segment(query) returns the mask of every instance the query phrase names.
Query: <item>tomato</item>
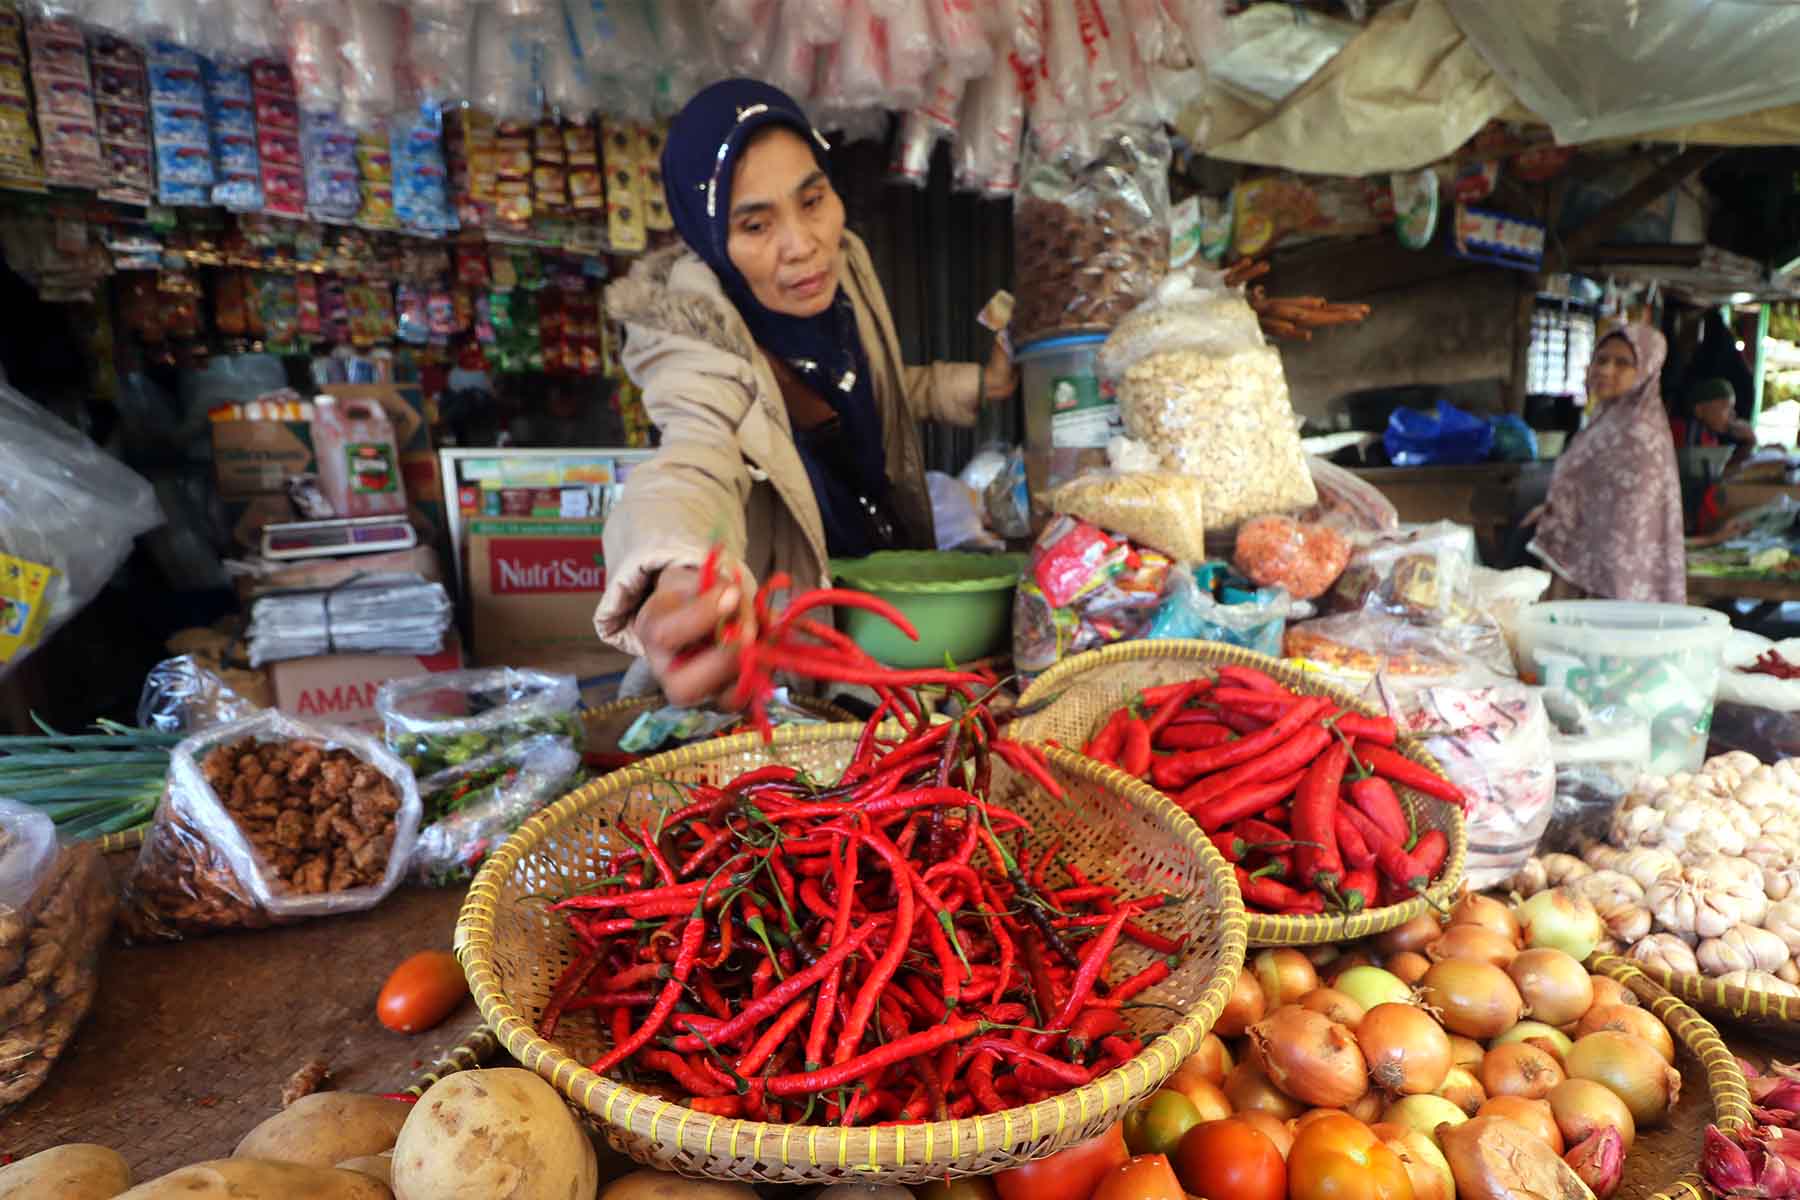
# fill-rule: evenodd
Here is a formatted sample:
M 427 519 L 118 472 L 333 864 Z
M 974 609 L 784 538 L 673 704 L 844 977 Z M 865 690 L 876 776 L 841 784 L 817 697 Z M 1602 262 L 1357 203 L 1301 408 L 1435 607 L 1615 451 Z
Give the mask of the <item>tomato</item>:
M 1241 1200 L 1284 1200 L 1287 1194 L 1287 1170 L 1279 1148 L 1271 1139 L 1244 1120 L 1227 1119 L 1196 1126 L 1183 1137 L 1173 1159 L 1181 1185 L 1193 1195 Z
M 1117 1123 L 1093 1139 L 1071 1146 L 1048 1157 L 991 1176 L 1000 1200 L 1086 1200 L 1104 1175 L 1116 1167 L 1124 1166 L 1130 1159 L 1123 1138 L 1121 1125 Z
M 1415 1200 L 1405 1165 L 1365 1124 L 1347 1115 L 1332 1115 L 1312 1121 L 1297 1131 L 1288 1159 L 1289 1200 Z
M 986 1177 L 965 1177 L 946 1181 L 935 1181 L 913 1188 L 915 1200 L 997 1200 L 993 1183 Z
M 1196 1109 L 1198 1116 L 1196 1123 L 1222 1119 L 1231 1115 L 1233 1111 L 1231 1103 L 1219 1086 L 1203 1077 L 1200 1072 L 1187 1063 L 1163 1082 L 1162 1090 L 1176 1092 L 1187 1098 Z
M 454 1011 L 468 993 L 468 983 L 460 964 L 452 954 L 440 951 L 425 951 L 412 956 L 396 967 L 382 988 L 377 1001 L 377 1017 L 391 1031 L 411 1034 L 426 1031 L 438 1025 Z
M 1103 1176 L 1097 1188 L 1091 1194 L 1088 1200 L 1187 1200 L 1166 1155 L 1149 1154 L 1131 1158 L 1127 1164 L 1114 1168 Z
M 1123 1120 L 1123 1132 L 1127 1147 L 1133 1154 L 1170 1154 L 1186 1132 L 1201 1122 L 1201 1115 L 1191 1100 L 1177 1091 L 1162 1088 L 1130 1111 Z

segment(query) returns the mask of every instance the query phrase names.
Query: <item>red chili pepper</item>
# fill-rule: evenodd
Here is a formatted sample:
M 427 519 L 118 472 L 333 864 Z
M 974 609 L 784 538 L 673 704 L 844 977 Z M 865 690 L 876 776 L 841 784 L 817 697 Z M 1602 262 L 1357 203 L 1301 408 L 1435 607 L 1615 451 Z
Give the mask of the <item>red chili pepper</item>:
M 992 750 L 1011 766 L 1031 778 L 1055 799 L 1064 799 L 1066 794 L 1063 788 L 1050 773 L 1036 748 L 1023 743 L 997 739 L 991 745 Z
M 1230 741 L 1234 735 L 1231 730 L 1219 723 L 1178 723 L 1165 728 L 1156 742 L 1158 748 L 1175 751 L 1208 749 Z
M 1358 740 L 1354 752 L 1356 759 L 1376 774 L 1396 783 L 1411 787 L 1428 795 L 1455 804 L 1466 812 L 1467 802 L 1465 794 L 1454 783 L 1395 751 L 1367 741 Z
M 718 581 L 719 572 L 718 568 L 724 544 L 714 541 L 703 561 L 699 572 L 698 591 L 702 596 L 711 591 Z
M 796 973 L 744 1008 L 706 1039 L 716 1045 L 731 1045 L 766 1018 L 782 1009 L 784 1005 L 820 981 L 835 967 L 840 965 L 876 932 L 878 925 L 872 922 L 858 927 L 814 964 Z M 705 1049 L 698 1038 L 677 1038 L 675 1048 L 684 1052 Z
M 1246 905 L 1251 905 L 1277 915 L 1297 915 L 1323 913 L 1324 898 L 1315 892 L 1302 893 L 1275 880 L 1264 877 L 1253 877 L 1241 867 L 1235 868 L 1240 891 Z
M 1220 710 L 1217 715 L 1219 721 L 1235 734 L 1241 737 L 1248 737 L 1264 731 L 1273 723 L 1273 718 L 1264 718 L 1236 710 Z
M 1240 787 L 1236 792 L 1220 799 L 1189 804 L 1183 796 L 1176 801 L 1205 831 L 1210 832 L 1231 826 L 1244 817 L 1261 812 L 1271 804 L 1292 794 L 1305 778 L 1305 770 L 1299 770 L 1275 780 Z
M 1449 843 L 1447 835 L 1439 829 L 1430 829 L 1421 835 L 1410 853 L 1416 868 L 1429 880 L 1436 876 L 1448 855 Z
M 1068 997 L 1046 1027 L 1052 1030 L 1068 1029 L 1092 993 L 1100 972 L 1124 928 L 1136 911 L 1131 905 L 1118 908 L 1099 935 L 1088 944 Z M 1054 1040 L 1050 1034 L 1040 1034 L 1036 1040 L 1040 1048 Z
M 888 1043 L 866 1053 L 847 1058 L 821 1070 L 769 1077 L 766 1085 L 768 1093 L 775 1096 L 791 1096 L 824 1091 L 856 1082 L 888 1066 L 935 1050 L 944 1045 L 971 1037 L 982 1030 L 983 1022 L 976 1020 L 961 1020 L 945 1023 Z
M 1289 694 L 1288 689 L 1266 673 L 1255 668 L 1238 665 L 1227 665 L 1217 668 L 1216 674 L 1221 685 L 1230 684 L 1272 694 L 1285 695 Z
M 1116 765 L 1123 739 L 1125 725 L 1133 718 L 1129 708 L 1122 707 L 1114 711 L 1099 731 L 1088 741 L 1083 750 L 1084 756 L 1111 765 Z
M 886 949 L 859 990 L 834 1050 L 833 1063 L 841 1064 L 850 1058 L 861 1041 L 878 997 L 898 967 L 907 950 L 913 932 L 914 910 L 913 889 L 905 883 L 907 870 L 903 858 L 891 842 L 875 832 L 859 835 L 887 863 L 897 882 L 897 900 L 895 924 Z
M 1331 735 L 1316 724 L 1301 729 L 1285 742 L 1254 759 L 1198 780 L 1179 794 L 1177 803 L 1190 812 L 1216 797 L 1225 795 L 1246 785 L 1265 782 L 1308 767 L 1327 749 L 1332 741 Z M 1281 796 L 1274 796 L 1236 815 L 1241 816 L 1268 806 Z
M 1438 854 L 1435 862 L 1429 860 L 1438 843 L 1434 841 L 1427 854 L 1417 857 L 1408 853 L 1400 842 L 1393 839 L 1361 813 L 1347 805 L 1342 810 L 1363 835 L 1374 855 L 1379 873 L 1408 897 L 1424 890 L 1442 863 L 1442 854 Z M 1447 851 L 1447 838 L 1442 844 Z M 1427 839 L 1421 838 L 1421 848 Z
M 1355 824 L 1348 818 L 1348 806 L 1341 806 L 1334 815 L 1335 827 L 1339 848 L 1345 863 L 1354 871 L 1371 867 L 1375 856 Z
M 1373 866 L 1364 866 L 1348 871 L 1345 875 L 1339 890 L 1345 912 L 1354 914 L 1377 906 L 1378 881 Z
M 735 1071 L 741 1076 L 749 1077 L 758 1073 L 804 1019 L 810 1006 L 810 1001 L 803 996 L 787 1007 L 734 1065 Z
M 985 1038 L 976 1043 L 978 1049 L 1006 1057 L 1014 1058 L 1041 1071 L 1054 1083 L 1067 1087 L 1079 1087 L 1089 1082 L 1092 1076 L 1086 1069 L 1071 1063 L 1059 1061 L 1031 1048 L 1021 1046 L 1001 1039 Z
M 1292 828 L 1297 842 L 1296 863 L 1301 882 L 1330 894 L 1343 874 L 1343 863 L 1338 849 L 1335 828 L 1335 814 L 1339 807 L 1339 792 L 1349 757 L 1349 749 L 1340 742 L 1331 745 L 1313 765 L 1300 787 L 1293 804 Z
M 1331 720 L 1338 730 L 1353 740 L 1363 740 L 1385 747 L 1393 747 L 1397 740 L 1397 729 L 1392 718 L 1371 716 L 1359 713 L 1344 711 Z
M 1119 1007 L 1130 999 L 1169 977 L 1172 969 L 1167 958 L 1158 961 L 1112 988 L 1106 998 L 1089 1002 L 1091 1006 Z
M 1120 769 L 1126 774 L 1141 779 L 1149 770 L 1151 763 L 1151 735 L 1149 727 L 1143 719 L 1134 717 L 1126 724 L 1119 762 Z
M 1317 698 L 1310 698 L 1293 707 L 1279 720 L 1268 728 L 1239 741 L 1165 760 L 1159 766 L 1167 768 L 1166 779 L 1159 773 L 1156 783 L 1165 789 L 1184 786 L 1205 774 L 1248 762 L 1284 743 L 1293 734 L 1315 718 L 1328 702 Z
M 1204 679 L 1189 681 L 1180 681 L 1152 686 L 1144 689 L 1139 694 L 1139 701 L 1147 707 L 1154 708 L 1161 705 L 1171 696 L 1186 693 L 1189 697 L 1209 689 L 1212 685 L 1212 681 Z
M 1182 710 L 1194 692 L 1196 684 L 1190 682 L 1158 704 L 1146 722 L 1149 735 L 1153 743 L 1160 734 Z
M 602 1074 L 648 1044 L 666 1022 L 683 992 L 685 984 L 694 967 L 703 938 L 705 923 L 702 914 L 697 908 L 684 928 L 672 975 L 644 1023 L 632 1034 L 594 1062 L 589 1069 L 596 1074 Z
M 1353 805 L 1394 840 L 1405 846 L 1411 839 L 1411 824 L 1401 803 L 1390 784 L 1386 780 L 1372 776 L 1350 784 L 1348 790 Z

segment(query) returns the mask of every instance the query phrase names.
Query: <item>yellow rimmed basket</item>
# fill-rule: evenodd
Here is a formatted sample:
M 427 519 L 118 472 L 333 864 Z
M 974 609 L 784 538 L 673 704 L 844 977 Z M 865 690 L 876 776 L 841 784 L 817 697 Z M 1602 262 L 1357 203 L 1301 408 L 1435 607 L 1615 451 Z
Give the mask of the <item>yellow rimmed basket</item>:
M 1658 984 L 1638 963 L 1614 955 L 1596 954 L 1585 963 L 1590 971 L 1619 981 L 1670 1030 L 1679 1048 L 1702 1069 L 1709 1112 L 1690 1102 L 1679 1103 L 1667 1126 L 1641 1133 L 1625 1159 L 1625 1171 L 1618 1194 L 1652 1200 L 1709 1200 L 1710 1195 L 1696 1169 L 1703 1149 L 1703 1130 L 1711 1122 L 1728 1134 L 1751 1123 L 1751 1102 L 1746 1080 L 1736 1058 L 1713 1026 L 1701 1014 Z M 1676 1066 L 1683 1073 L 1684 1097 L 1690 1095 L 1697 1084 L 1679 1053 Z
M 1696 974 L 1673 972 L 1662 966 L 1630 960 L 1632 966 L 1667 991 L 1709 1018 L 1742 1026 L 1764 1037 L 1800 1047 L 1800 998 L 1726 985 L 1716 979 Z
M 610 1042 L 598 1023 L 582 1013 L 561 1023 L 554 1043 L 536 1035 L 536 1022 L 552 985 L 571 959 L 571 942 L 562 921 L 531 896 L 562 892 L 596 878 L 616 836 L 610 820 L 646 818 L 672 800 L 671 781 L 718 784 L 768 762 L 787 762 L 820 778 L 835 779 L 847 763 L 862 726 L 844 724 L 780 730 L 766 747 L 756 735 L 719 739 L 648 759 L 590 783 L 532 818 L 491 855 L 473 883 L 458 922 L 455 944 L 483 1018 L 510 1055 L 548 1080 L 601 1127 L 620 1150 L 644 1164 L 699 1177 L 807 1184 L 845 1181 L 912 1183 L 1001 1170 L 1099 1133 L 1155 1088 L 1198 1046 L 1232 992 L 1246 947 L 1244 915 L 1231 869 L 1195 824 L 1160 793 L 1108 767 L 1061 750 L 1048 751 L 1049 769 L 1068 793 L 1060 802 L 996 761 L 991 796 L 1033 822 L 1035 848 L 1061 837 L 1064 855 L 1084 867 L 1187 898 L 1144 915 L 1143 925 L 1186 942 L 1172 974 L 1140 998 L 1159 1007 L 1132 1008 L 1127 1021 L 1147 1044 L 1140 1055 L 1092 1083 L 1041 1102 L 981 1117 L 916 1125 L 850 1128 L 776 1124 L 712 1117 L 586 1070 Z M 1118 970 L 1134 973 L 1160 956 L 1122 941 Z
M 1116 709 L 1147 687 L 1205 677 L 1219 666 L 1238 665 L 1258 668 L 1297 692 L 1328 697 L 1345 708 L 1371 715 L 1381 715 L 1372 705 L 1279 660 L 1226 644 L 1183 639 L 1132 641 L 1075 656 L 1052 667 L 1034 681 L 1021 698 L 1019 708 L 1028 714 L 1020 719 L 1013 733 L 1024 740 L 1081 747 Z M 1251 946 L 1304 946 L 1348 941 L 1393 929 L 1433 906 L 1445 907 L 1461 883 L 1468 850 L 1466 825 L 1457 807 L 1402 786 L 1395 791 L 1418 824 L 1444 831 L 1451 845 L 1442 871 L 1423 897 L 1350 915 L 1279 916 L 1249 912 L 1246 916 Z M 1438 762 L 1411 739 L 1402 738 L 1396 748 L 1409 758 L 1442 775 Z

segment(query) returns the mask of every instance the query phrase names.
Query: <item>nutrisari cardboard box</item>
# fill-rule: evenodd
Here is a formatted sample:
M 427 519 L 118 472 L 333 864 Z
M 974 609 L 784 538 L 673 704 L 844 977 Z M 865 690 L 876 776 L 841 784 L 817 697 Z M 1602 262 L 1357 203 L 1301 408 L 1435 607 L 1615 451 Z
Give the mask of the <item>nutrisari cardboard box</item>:
M 476 665 L 541 667 L 584 678 L 623 671 L 631 660 L 597 640 L 591 620 L 605 584 L 601 521 L 522 519 L 475 519 L 468 526 L 467 589 Z

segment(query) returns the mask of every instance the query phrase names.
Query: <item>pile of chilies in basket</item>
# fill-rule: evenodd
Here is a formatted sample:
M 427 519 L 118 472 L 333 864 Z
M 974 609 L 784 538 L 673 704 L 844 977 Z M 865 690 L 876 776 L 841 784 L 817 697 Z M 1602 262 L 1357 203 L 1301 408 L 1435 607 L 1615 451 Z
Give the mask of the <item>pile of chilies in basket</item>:
M 1393 720 L 1349 711 L 1322 697 L 1297 695 L 1261 670 L 1223 665 L 1212 676 L 1149 688 L 1106 718 L 1082 752 L 1159 787 L 1200 824 L 1234 868 L 1247 909 L 1282 915 L 1352 912 L 1405 900 L 1426 889 L 1442 868 L 1450 845 L 1443 831 L 1419 828 L 1392 788 L 1395 782 L 1463 807 L 1464 795 L 1453 783 L 1398 753 Z
M 1173 900 L 1163 894 L 1126 895 L 1120 881 L 1086 875 L 1053 841 L 1040 847 L 1027 818 L 989 799 L 993 758 L 1002 759 L 1032 787 L 1063 794 L 1035 747 L 1006 740 L 968 675 L 952 672 L 886 672 L 832 643 L 831 650 L 883 696 L 840 780 L 826 787 L 787 764 L 764 765 L 717 786 L 679 785 L 680 800 L 650 820 L 615 827 L 620 846 L 602 865 L 603 878 L 551 904 L 574 937 L 574 960 L 554 984 L 538 1026 L 545 1038 L 576 1017 L 597 1022 L 609 1047 L 590 1067 L 708 1113 L 771 1121 L 858 1124 L 954 1119 L 1037 1101 L 1093 1080 L 1141 1052 L 1124 1019 L 1136 996 L 1168 977 L 1183 943 L 1141 926 L 1137 918 Z M 932 724 L 906 686 L 939 683 L 968 700 L 957 719 Z M 795 660 L 769 649 L 808 624 L 791 618 L 804 596 L 775 621 L 761 620 L 764 668 Z M 1126 977 L 1115 960 L 1125 941 L 1163 956 Z

